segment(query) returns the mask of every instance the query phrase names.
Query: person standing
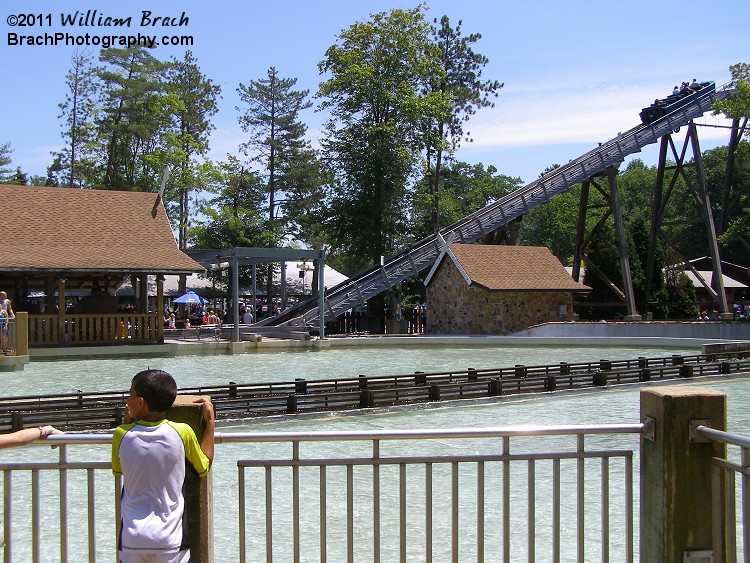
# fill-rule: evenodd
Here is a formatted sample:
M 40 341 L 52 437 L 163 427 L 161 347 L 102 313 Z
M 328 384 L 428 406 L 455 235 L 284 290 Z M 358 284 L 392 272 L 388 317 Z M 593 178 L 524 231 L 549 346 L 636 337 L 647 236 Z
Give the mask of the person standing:
M 166 371 L 149 369 L 139 372 L 132 380 L 126 407 L 125 423 L 114 430 L 112 441 L 112 471 L 115 476 L 122 476 L 124 481 L 121 497 L 121 528 L 118 540 L 118 554 L 120 563 L 187 563 L 190 559 L 187 531 L 183 524 L 185 517 L 185 502 L 182 491 L 186 470 L 194 470 L 200 478 L 207 475 L 214 456 L 214 409 L 210 399 L 202 398 L 194 401 L 201 404 L 205 429 L 200 444 L 190 425 L 166 420 L 166 410 L 172 406 L 177 394 L 177 386 L 172 376 Z
M 3 354 L 4 353 L 8 352 L 8 340 L 10 332 L 11 319 L 15 318 L 10 299 L 8 299 L 6 291 L 0 291 L 0 348 Z

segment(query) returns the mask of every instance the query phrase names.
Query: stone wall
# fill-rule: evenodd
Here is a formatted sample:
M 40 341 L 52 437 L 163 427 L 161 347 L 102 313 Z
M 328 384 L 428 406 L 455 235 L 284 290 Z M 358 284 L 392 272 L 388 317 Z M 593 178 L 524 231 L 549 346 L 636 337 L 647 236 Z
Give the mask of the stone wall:
M 491 291 L 474 284 L 469 286 L 451 260 L 445 260 L 433 277 L 427 291 L 426 333 L 435 334 L 506 334 L 522 330 L 541 323 L 572 320 L 573 306 L 573 296 L 571 291 Z M 566 305 L 566 314 L 563 318 L 558 315 L 558 306 L 562 304 Z

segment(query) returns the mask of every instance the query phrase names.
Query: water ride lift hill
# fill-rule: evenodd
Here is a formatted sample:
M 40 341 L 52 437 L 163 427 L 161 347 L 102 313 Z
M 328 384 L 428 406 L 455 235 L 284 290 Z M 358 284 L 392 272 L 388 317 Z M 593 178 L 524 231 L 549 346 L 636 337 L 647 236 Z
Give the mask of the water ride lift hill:
M 690 187 L 696 196 L 707 231 L 714 271 L 714 287 L 694 271 L 714 300 L 722 318 L 731 318 L 723 286 L 717 240 L 704 176 L 696 125 L 692 121 L 708 112 L 716 99 L 730 97 L 735 90 L 730 83 L 717 91 L 713 82 L 705 82 L 700 89 L 655 111 L 646 108 L 641 114 L 642 123 L 555 169 L 548 171 L 530 183 L 431 235 L 377 265 L 361 271 L 344 282 L 257 324 L 267 326 L 277 325 L 320 327 L 322 336 L 324 323 L 356 307 L 364 306 L 369 299 L 392 288 L 405 279 L 415 276 L 438 263 L 450 242 L 471 243 L 499 229 L 577 184 L 582 184 L 582 191 L 572 278 L 579 282 L 581 262 L 596 269 L 586 256 L 585 217 L 589 189 L 592 185 L 608 199 L 609 213 L 613 217 L 624 287 L 619 288 L 607 280 L 627 308 L 626 320 L 641 320 L 635 305 L 616 180 L 616 168 L 627 156 L 641 151 L 643 147 L 661 141 L 658 184 L 655 188 L 646 279 L 651 279 L 654 249 L 664 208 L 670 191 L 665 175 L 669 149 L 676 164 L 673 168 L 675 176 L 688 163 L 687 156 L 692 156 L 697 184 Z M 234 249 L 221 251 L 205 250 L 188 252 L 192 257 L 205 265 L 219 261 L 228 262 L 235 272 L 238 265 L 256 261 L 251 256 Z M 677 151 L 672 135 L 687 127 L 682 150 Z M 323 263 L 323 256 L 308 257 Z M 687 268 L 693 267 L 684 259 Z

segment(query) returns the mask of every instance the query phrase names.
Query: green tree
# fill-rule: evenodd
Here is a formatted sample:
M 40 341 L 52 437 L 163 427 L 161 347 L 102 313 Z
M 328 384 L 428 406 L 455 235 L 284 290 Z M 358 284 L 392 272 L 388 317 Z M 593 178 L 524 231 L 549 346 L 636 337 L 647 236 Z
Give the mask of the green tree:
M 102 96 L 102 115 L 98 123 L 103 169 L 101 184 L 108 189 L 125 189 L 145 191 L 152 191 L 159 182 L 165 159 L 154 151 L 161 140 L 159 134 L 170 128 L 175 104 L 179 104 L 179 97 L 166 95 L 165 72 L 167 65 L 152 56 L 144 46 L 130 49 L 102 49 L 99 58 L 104 65 L 99 72 L 103 87 Z M 151 153 L 151 159 L 143 158 Z
M 426 116 L 439 113 L 446 107 L 442 96 L 422 91 L 426 81 L 437 72 L 428 23 L 424 19 L 423 6 L 408 10 L 394 10 L 373 15 L 369 21 L 356 23 L 341 32 L 336 43 L 327 50 L 325 59 L 319 63 L 319 71 L 328 77 L 318 86 L 321 109 L 330 111 L 322 144 L 324 154 L 333 171 L 335 184 L 328 193 L 329 209 L 327 225 L 332 252 L 347 255 L 347 271 L 353 271 L 379 262 L 381 256 L 389 255 L 402 246 L 408 234 L 409 185 L 423 144 L 419 128 Z
M 192 247 L 206 249 L 240 247 L 257 247 L 263 245 L 267 237 L 265 230 L 265 222 L 259 210 L 264 197 L 264 182 L 258 174 L 247 170 L 246 166 L 235 157 L 230 156 L 226 162 L 208 166 L 204 174 L 205 182 L 215 195 L 201 204 L 201 219 L 189 229 L 189 240 Z M 240 284 L 248 284 L 251 279 L 251 267 L 242 267 L 239 271 Z M 209 271 L 208 277 L 218 283 L 224 285 L 226 280 L 222 280 L 219 271 Z
M 521 187 L 521 179 L 500 174 L 492 164 L 486 167 L 481 163 L 473 165 L 450 158 L 445 161 L 446 165 L 443 170 L 442 193 L 439 204 L 439 229 L 451 224 Z M 424 178 L 418 183 L 411 214 L 415 238 L 423 238 L 433 233 L 432 199 L 426 190 L 422 189 L 429 179 Z
M 309 90 L 293 90 L 297 78 L 280 78 L 274 66 L 267 71 L 267 78 L 251 81 L 247 86 L 241 83 L 237 90 L 241 101 L 247 106 L 235 108 L 240 112 L 239 121 L 242 129 L 251 136 L 242 146 L 243 151 L 259 164 L 267 174 L 266 190 L 268 198 L 266 238 L 265 245 L 272 247 L 277 246 L 285 231 L 286 219 L 282 215 L 277 196 L 279 192 L 285 192 L 289 186 L 299 155 L 310 145 L 304 138 L 306 127 L 299 119 L 299 113 L 313 105 L 307 99 Z M 272 294 L 272 264 L 268 264 L 267 296 Z
M 306 127 L 299 119 L 299 113 L 313 105 L 307 99 L 309 90 L 293 90 L 298 79 L 280 78 L 276 69 L 272 66 L 267 73 L 267 78 L 251 81 L 249 85 L 240 84 L 237 91 L 245 107 L 236 107 L 240 113 L 239 120 L 242 129 L 251 136 L 242 146 L 243 151 L 255 162 L 260 164 L 267 175 L 268 213 L 268 233 L 270 238 L 266 243 L 275 247 L 283 233 L 283 223 L 277 213 L 277 193 L 285 190 L 287 186 L 286 175 L 293 174 L 294 166 L 299 153 L 307 148 L 309 144 L 304 138 Z
M 717 99 L 713 104 L 714 114 L 722 113 L 731 119 L 742 120 L 746 125 L 748 117 L 750 117 L 750 64 L 746 63 L 738 63 L 729 67 L 730 72 L 732 76 L 735 93 L 730 97 Z M 745 136 L 750 135 L 750 131 L 744 126 Z
M 185 249 L 187 242 L 187 233 L 190 216 L 190 195 L 201 188 L 195 157 L 204 155 L 208 152 L 210 134 L 214 127 L 209 119 L 218 112 L 217 100 L 222 90 L 202 73 L 191 51 L 186 51 L 183 60 L 173 59 L 166 75 L 170 92 L 174 93 L 179 99 L 174 118 L 178 144 L 179 162 L 173 183 L 177 185 L 179 211 L 178 246 Z
M 460 20 L 454 29 L 445 15 L 439 20 L 435 19 L 431 30 L 432 40 L 436 48 L 428 52 L 436 58 L 435 72 L 428 77 L 425 87 L 426 94 L 440 94 L 434 99 L 442 101 L 448 105 L 426 115 L 423 121 L 427 175 L 427 186 L 431 201 L 431 221 L 434 234 L 439 230 L 440 196 L 440 186 L 443 178 L 442 169 L 444 154 L 452 154 L 463 140 L 472 141 L 464 132 L 464 125 L 478 108 L 494 106 L 489 97 L 496 97 L 503 84 L 496 80 L 483 80 L 481 76 L 483 67 L 489 62 L 487 57 L 474 51 L 472 45 L 482 37 L 478 32 L 463 37 Z
M 19 167 L 17 167 L 14 173 L 6 178 L 6 182 L 4 183 L 15 185 L 29 185 L 29 178 L 27 174 Z
M 311 248 L 318 249 L 324 248 L 327 239 L 325 231 L 324 217 L 326 213 L 325 200 L 325 189 L 330 183 L 328 173 L 316 152 L 310 149 L 298 151 L 285 176 L 285 182 L 286 200 L 281 203 L 285 215 L 288 219 L 287 228 L 287 233 Z
M 575 252 L 577 220 L 581 190 L 580 185 L 576 185 L 566 192 L 556 196 L 545 203 L 534 207 L 530 212 L 523 216 L 520 227 L 520 238 L 525 245 L 548 247 L 552 252 L 563 264 L 571 265 Z M 560 166 L 554 165 L 547 168 L 542 175 Z
M 733 160 L 732 173 L 726 190 L 712 202 L 716 210 L 718 239 L 722 245 L 721 251 L 722 259 L 737 263 L 748 263 L 747 255 L 750 250 L 750 196 L 750 143 L 743 141 L 737 144 Z M 707 151 L 706 160 L 706 173 L 713 183 L 723 183 L 723 178 L 716 178 L 716 174 L 724 172 L 729 149 L 728 147 L 719 147 L 711 151 Z
M 59 153 L 54 153 L 54 171 L 63 176 L 61 183 L 69 187 L 88 188 L 96 183 L 94 174 L 95 156 L 96 121 L 99 110 L 97 99 L 99 88 L 97 69 L 94 64 L 92 55 L 76 50 L 71 58 L 71 66 L 65 78 L 67 90 L 65 100 L 59 104 L 62 133 L 65 145 Z
M 6 143 L 0 144 L 0 183 L 8 183 L 7 178 L 11 171 L 10 165 L 12 161 L 11 154 L 13 151 L 13 149 L 10 142 Z

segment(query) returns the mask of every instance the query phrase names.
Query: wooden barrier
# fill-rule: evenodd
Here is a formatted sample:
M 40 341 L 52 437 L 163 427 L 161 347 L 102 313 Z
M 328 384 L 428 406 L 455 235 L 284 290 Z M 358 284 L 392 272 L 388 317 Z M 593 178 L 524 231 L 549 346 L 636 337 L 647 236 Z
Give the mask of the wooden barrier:
M 537 366 L 516 366 L 507 368 L 441 372 L 380 376 L 359 376 L 347 378 L 312 380 L 297 378 L 293 381 L 244 384 L 233 382 L 223 385 L 181 389 L 180 394 L 211 395 L 219 419 L 243 419 L 255 417 L 309 413 L 346 409 L 367 408 L 424 402 L 484 398 L 517 394 L 580 389 L 590 387 L 707 376 L 725 376 L 731 372 L 750 372 L 750 359 L 741 358 L 706 361 L 709 356 L 697 355 L 681 357 L 677 362 L 674 357 L 607 361 L 608 370 L 602 370 L 603 362 L 566 363 Z M 111 428 L 120 423 L 127 395 L 126 391 L 90 393 L 80 391 L 62 395 L 11 397 L 0 399 L 0 432 L 45 424 L 51 424 L 67 430 Z

